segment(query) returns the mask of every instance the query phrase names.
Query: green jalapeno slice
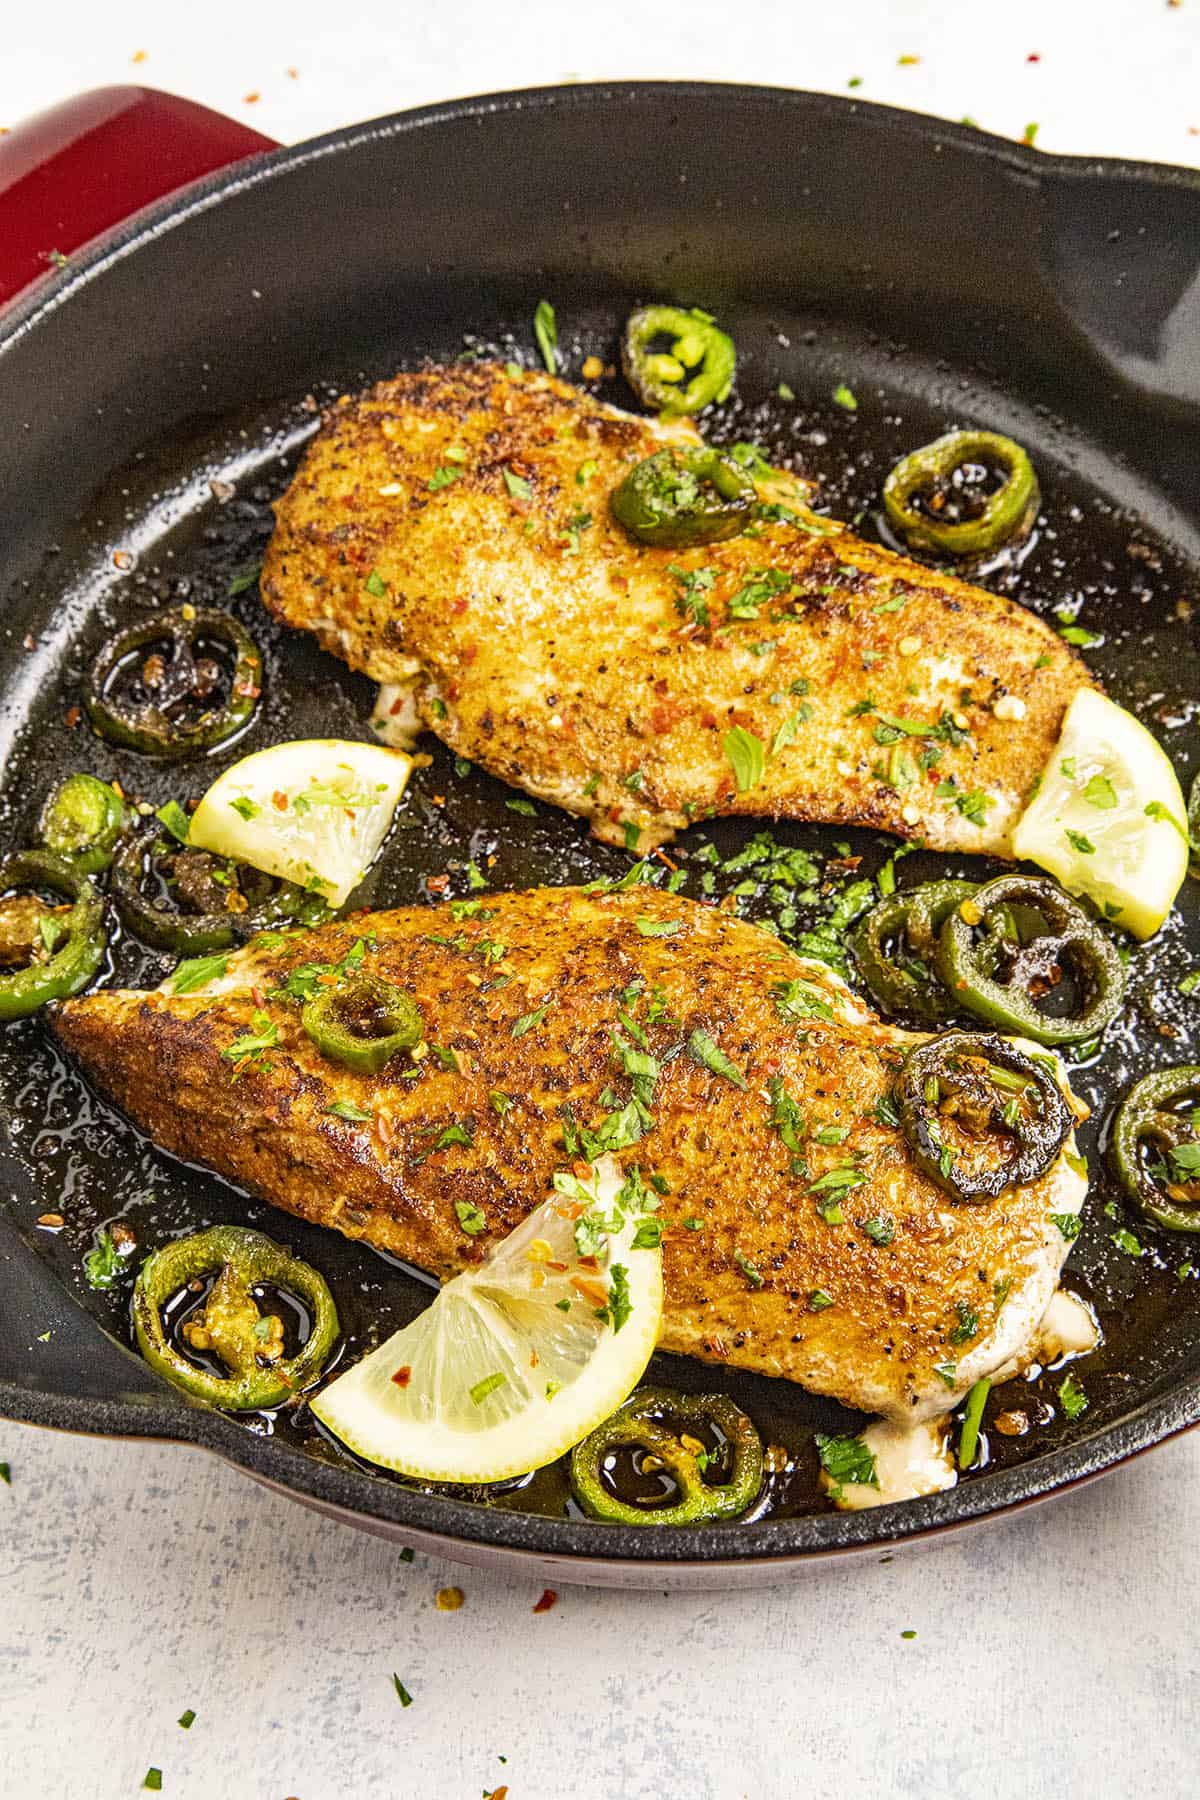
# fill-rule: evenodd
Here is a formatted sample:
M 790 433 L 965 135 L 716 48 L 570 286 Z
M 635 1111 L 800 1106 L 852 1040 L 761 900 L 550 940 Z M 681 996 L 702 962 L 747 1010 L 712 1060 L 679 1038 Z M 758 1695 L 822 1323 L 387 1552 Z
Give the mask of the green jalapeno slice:
M 637 309 L 628 319 L 622 338 L 622 365 L 627 380 L 644 406 L 669 416 L 691 415 L 713 402 L 719 403 L 728 398 L 736 368 L 736 353 L 732 339 L 716 326 L 711 315 L 697 309 L 684 309 L 666 305 L 653 305 Z
M 636 464 L 610 496 L 610 509 L 623 528 L 642 542 L 675 549 L 716 542 L 739 534 L 751 520 L 757 497 L 754 481 L 745 470 L 713 448 L 672 446 L 662 450 Z
M 96 732 L 106 740 L 160 760 L 177 760 L 226 742 L 249 725 L 262 691 L 263 665 L 258 646 L 235 618 L 218 610 L 186 607 L 160 613 L 111 637 L 95 659 L 85 685 L 84 704 Z M 222 647 L 232 667 L 225 669 L 215 652 Z M 223 685 L 228 691 L 223 701 L 219 696 Z
M 67 858 L 83 873 L 91 875 L 108 868 L 127 818 L 127 810 L 123 801 L 111 786 L 88 774 L 77 773 L 68 777 L 50 793 L 41 816 L 39 834 L 42 842 L 51 850 Z
M 1200 1231 L 1200 1066 L 1178 1066 L 1153 1073 L 1139 1080 L 1124 1098 L 1116 1114 L 1111 1141 L 1111 1153 L 1116 1172 L 1128 1196 L 1149 1221 L 1170 1231 L 1191 1233 Z M 1146 1150 L 1158 1152 L 1154 1162 L 1146 1161 Z
M 902 1131 L 919 1167 L 958 1203 L 980 1205 L 1013 1187 L 1030 1185 L 1049 1170 L 1071 1130 L 1072 1115 L 1055 1077 L 999 1034 L 947 1031 L 910 1050 L 897 1078 L 893 1096 Z
M 984 557 L 1028 535 L 1036 519 L 1041 497 L 1036 475 L 1026 452 L 1010 438 L 984 430 L 964 430 L 952 432 L 904 457 L 890 472 L 883 486 L 884 507 L 890 523 L 911 549 L 957 558 Z M 985 496 L 978 475 L 998 468 L 1005 476 L 1000 487 Z
M 1068 1044 L 1097 1036 L 1121 1008 L 1125 974 L 1117 949 L 1080 905 L 1049 879 L 1012 874 L 987 882 L 950 912 L 942 925 L 937 950 L 937 970 L 953 1001 L 988 1023 L 1048 1045 Z M 1059 1016 L 1043 1011 L 1038 1003 L 1061 985 L 1067 976 L 1076 997 L 1071 1012 Z
M 1193 875 L 1200 875 L 1200 771 L 1191 784 L 1187 812 L 1190 870 Z
M 397 1054 L 416 1048 L 423 1036 L 423 1019 L 412 997 L 392 983 L 362 972 L 341 984 L 323 989 L 305 1004 L 300 1018 L 304 1030 L 323 1056 L 357 1072 L 375 1075 Z
M 133 826 L 119 846 L 112 865 L 111 888 L 120 918 L 127 929 L 149 946 L 184 956 L 206 955 L 247 941 L 257 933 L 290 922 L 317 926 L 330 916 L 328 906 L 316 895 L 241 864 L 227 864 L 209 853 L 166 842 L 154 818 Z
M 69 860 L 46 849 L 22 852 L 0 863 L 0 891 L 48 889 L 74 902 L 65 914 L 47 907 L 37 917 L 39 943 L 33 946 L 34 956 L 26 965 L 0 977 L 0 1020 L 8 1021 L 28 1016 L 50 1001 L 67 998 L 88 986 L 105 957 L 104 900 L 87 876 Z
M 338 1337 L 339 1320 L 332 1294 L 320 1273 L 260 1232 L 233 1226 L 219 1226 L 173 1242 L 150 1255 L 142 1265 L 133 1289 L 132 1316 L 137 1341 L 146 1362 L 175 1386 L 212 1405 L 233 1411 L 276 1407 L 299 1393 L 319 1375 Z M 267 1285 L 299 1298 L 308 1314 L 308 1335 L 296 1355 L 285 1357 L 282 1318 L 261 1311 L 254 1290 Z M 202 1304 L 189 1311 L 176 1328 L 166 1317 L 171 1303 L 192 1284 L 216 1276 Z M 177 1339 L 197 1353 L 216 1358 L 229 1373 L 222 1375 L 192 1360 Z
M 939 931 L 954 909 L 977 890 L 974 882 L 942 879 L 882 898 L 855 928 L 849 939 L 860 972 L 873 998 L 887 1010 L 911 1013 L 930 1020 L 944 1017 L 952 1010 L 950 998 L 938 979 L 934 965 Z
M 760 1493 L 764 1464 L 761 1440 L 749 1417 L 724 1394 L 682 1394 L 661 1387 L 640 1389 L 570 1453 L 569 1480 L 576 1500 L 592 1519 L 639 1525 L 692 1525 L 731 1518 L 745 1511 Z M 643 1503 L 621 1500 L 605 1479 L 605 1464 L 612 1452 L 632 1451 L 634 1474 L 639 1477 L 665 1475 L 674 1486 L 678 1498 L 664 1505 L 660 1495 Z M 719 1438 L 720 1450 L 711 1448 L 711 1437 Z M 698 1435 L 707 1428 L 710 1442 Z M 721 1479 L 711 1479 L 715 1468 Z

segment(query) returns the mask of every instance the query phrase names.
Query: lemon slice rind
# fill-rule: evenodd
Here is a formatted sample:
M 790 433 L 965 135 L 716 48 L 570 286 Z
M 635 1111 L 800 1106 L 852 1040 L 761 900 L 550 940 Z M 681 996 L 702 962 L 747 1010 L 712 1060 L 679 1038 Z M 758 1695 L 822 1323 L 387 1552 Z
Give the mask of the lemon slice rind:
M 390 1470 L 420 1479 L 458 1483 L 495 1482 L 554 1462 L 615 1411 L 636 1385 L 655 1347 L 662 1315 L 662 1260 L 659 1248 L 633 1248 L 639 1220 L 634 1211 L 612 1210 L 623 1180 L 618 1166 L 608 1157 L 598 1166 L 591 1188 L 596 1213 L 616 1223 L 595 1260 L 581 1259 L 574 1237 L 575 1217 L 585 1209 L 558 1196 L 539 1207 L 494 1249 L 483 1264 L 452 1279 L 420 1316 L 322 1391 L 311 1404 L 318 1419 L 355 1454 Z M 624 1271 L 630 1309 L 617 1330 L 596 1313 L 619 1268 Z
M 1133 715 L 1093 689 L 1080 689 L 1067 711 L 1060 738 L 1046 765 L 1039 787 L 1011 835 L 1014 854 L 1047 870 L 1074 894 L 1087 894 L 1106 917 L 1145 940 L 1160 928 L 1186 875 L 1188 854 L 1183 796 L 1170 761 L 1157 741 Z
M 282 743 L 244 757 L 218 777 L 201 801 L 190 823 L 189 843 L 312 890 L 334 907 L 341 906 L 369 869 L 382 844 L 411 773 L 412 759 L 400 751 L 356 741 L 312 739 Z

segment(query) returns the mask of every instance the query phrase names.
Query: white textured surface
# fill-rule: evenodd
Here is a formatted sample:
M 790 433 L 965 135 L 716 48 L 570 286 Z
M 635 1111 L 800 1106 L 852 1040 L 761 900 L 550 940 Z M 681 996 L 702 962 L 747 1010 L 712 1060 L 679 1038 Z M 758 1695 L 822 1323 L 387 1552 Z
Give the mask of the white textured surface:
M 320 1521 L 204 1457 L 181 1450 L 58 1438 L 0 1422 L 0 1459 L 12 1464 L 12 1489 L 0 1486 L 0 1791 L 7 1800 L 113 1800 L 138 1793 L 149 1765 L 162 1767 L 164 1795 L 192 1800 L 470 1799 L 507 1782 L 512 1800 L 786 1800 L 809 1793 L 950 1800 L 1067 1800 L 1195 1794 L 1200 1439 L 1173 1445 L 1079 1494 L 917 1556 L 828 1568 L 777 1592 L 672 1599 L 564 1589 L 554 1611 L 532 1615 L 540 1587 L 417 1559 L 405 1566 L 387 1545 Z M 1200 159 L 1200 0 L 1008 0 L 1004 6 L 867 0 L 662 4 L 373 4 L 201 7 L 111 0 L 105 5 L 12 6 L 0 55 L 0 126 L 84 86 L 138 79 L 189 94 L 286 140 L 445 95 L 576 78 L 701 76 L 821 87 L 917 107 L 1017 135 L 1034 120 L 1045 148 L 1191 162 Z M 438 1613 L 434 1593 L 452 1580 L 467 1592 L 461 1612 Z M 415 1698 L 402 1710 L 390 1682 L 395 1669 Z M 174 1722 L 190 1706 L 199 1716 L 188 1734 Z
M 1200 1570 L 1195 1553 L 1200 1440 L 1171 1445 L 1087 1490 L 916 1555 L 821 1569 L 794 1586 L 743 1595 L 625 1595 L 565 1588 L 549 1614 L 531 1613 L 542 1587 L 417 1558 L 404 1565 L 386 1543 L 323 1522 L 194 1451 L 56 1439 L 28 1428 L 0 1427 L 14 1487 L 0 1490 L 0 1789 L 8 1800 L 115 1800 L 136 1794 L 148 1765 L 161 1767 L 170 1800 L 471 1800 L 507 1781 L 511 1800 L 795 1800 L 814 1793 L 846 1800 L 1115 1800 L 1142 1794 L 1165 1800 L 1196 1794 L 1195 1727 Z M 453 1581 L 467 1596 L 457 1614 L 436 1611 L 435 1590 Z M 414 1696 L 402 1710 L 391 1685 L 395 1670 Z M 198 1714 L 188 1733 L 174 1723 L 186 1707 Z

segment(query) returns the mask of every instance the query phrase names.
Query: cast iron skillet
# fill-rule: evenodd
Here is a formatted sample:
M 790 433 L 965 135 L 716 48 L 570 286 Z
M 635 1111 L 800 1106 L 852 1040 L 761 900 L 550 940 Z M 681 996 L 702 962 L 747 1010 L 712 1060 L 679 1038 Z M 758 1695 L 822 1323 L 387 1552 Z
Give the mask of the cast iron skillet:
M 63 767 L 90 766 L 157 800 L 207 786 L 213 767 L 184 776 L 142 769 L 66 723 L 86 658 L 112 621 L 185 594 L 225 604 L 230 575 L 256 558 L 318 401 L 427 355 L 531 354 L 534 303 L 553 298 L 571 371 L 592 351 L 611 362 L 618 323 L 634 301 L 656 296 L 707 305 L 733 327 L 742 356 L 738 400 L 717 429 L 760 438 L 819 478 L 829 510 L 871 533 L 880 478 L 896 455 L 957 422 L 1010 431 L 1033 450 L 1047 499 L 1039 535 L 1024 561 L 991 578 L 1043 612 L 1067 601 L 1106 637 L 1094 660 L 1114 695 L 1149 719 L 1188 780 L 1199 677 L 1188 604 L 1200 586 L 1200 177 L 1182 170 L 1052 158 L 918 116 L 803 93 L 706 85 L 637 84 L 531 91 L 425 109 L 259 157 L 139 214 L 35 285 L 0 317 L 0 745 L 4 761 L 0 843 L 26 842 L 45 786 Z M 1123 1256 L 1109 1240 L 1124 1219 L 1100 1154 L 1107 1109 L 1136 1069 L 1197 1059 L 1196 1033 L 1177 982 L 1200 952 L 1192 892 L 1168 929 L 1132 962 L 1127 1021 L 1075 1076 L 1098 1110 L 1089 1132 L 1095 1180 L 1071 1279 L 1100 1309 L 1107 1345 L 1084 1367 L 1090 1410 L 1073 1425 L 1051 1415 L 1052 1383 L 1006 1393 L 1033 1421 L 1021 1440 L 989 1433 L 991 1465 L 948 1494 L 854 1516 L 823 1511 L 813 1492 L 812 1430 L 853 1426 L 841 1409 L 786 1386 L 665 1359 L 658 1378 L 697 1388 L 720 1381 L 793 1451 L 794 1472 L 755 1522 L 677 1533 L 598 1526 L 568 1515 L 552 1478 L 486 1501 L 414 1490 L 341 1457 L 311 1426 L 261 1418 L 249 1426 L 189 1405 L 128 1352 L 124 1292 L 97 1294 L 79 1276 L 95 1225 L 120 1213 L 144 1246 L 215 1217 L 253 1219 L 331 1275 L 354 1345 L 371 1322 L 400 1322 L 422 1302 L 417 1280 L 370 1252 L 257 1205 L 152 1150 L 56 1059 L 37 1023 L 10 1029 L 1 1044 L 0 1414 L 70 1429 L 194 1442 L 330 1515 L 468 1560 L 526 1564 L 555 1579 L 652 1586 L 719 1586 L 777 1579 L 822 1556 L 895 1546 L 1018 1507 L 1086 1479 L 1200 1420 L 1200 1284 L 1186 1273 L 1186 1243 L 1142 1229 L 1143 1257 Z M 497 783 L 458 772 L 439 750 L 366 897 L 378 904 L 422 898 L 421 879 L 487 849 L 496 885 L 584 879 L 622 866 L 562 815 L 513 816 Z M 365 734 L 371 691 L 309 645 L 268 627 L 251 589 L 232 602 L 267 648 L 270 697 L 247 748 L 288 734 Z M 114 976 L 157 979 L 163 964 L 119 942 Z M 848 833 L 868 872 L 888 853 L 878 836 Z M 180 169 L 191 174 L 257 141 L 208 148 Z M 783 826 L 780 841 L 828 847 L 832 834 Z M 733 824 L 711 833 L 726 857 L 753 834 Z M 858 396 L 856 414 L 830 403 L 842 383 Z M 68 1220 L 57 1234 L 34 1223 L 48 1209 Z

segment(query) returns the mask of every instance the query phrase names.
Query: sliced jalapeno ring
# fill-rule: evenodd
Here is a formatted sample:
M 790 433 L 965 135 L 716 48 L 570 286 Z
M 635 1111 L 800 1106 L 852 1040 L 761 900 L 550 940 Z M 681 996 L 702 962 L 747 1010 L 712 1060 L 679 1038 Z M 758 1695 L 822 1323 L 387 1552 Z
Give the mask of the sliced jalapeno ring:
M 576 1500 L 593 1519 L 640 1525 L 674 1526 L 707 1523 L 734 1517 L 750 1507 L 761 1489 L 764 1463 L 761 1441 L 753 1423 L 732 1400 L 722 1394 L 685 1394 L 659 1388 L 645 1388 L 632 1395 L 615 1413 L 572 1450 L 569 1462 L 569 1480 Z M 632 1451 L 637 1475 L 665 1473 L 673 1483 L 679 1498 L 667 1505 L 620 1500 L 604 1479 L 606 1458 L 622 1448 Z M 723 1443 L 719 1454 L 710 1450 L 698 1432 L 713 1429 Z M 708 1480 L 709 1467 L 719 1462 L 724 1479 Z
M 396 1055 L 415 1048 L 423 1037 L 423 1020 L 412 996 L 388 981 L 360 972 L 341 984 L 323 989 L 305 1004 L 300 1017 L 303 1029 L 322 1055 L 359 1073 L 376 1074 Z
M 139 1347 L 150 1366 L 180 1389 L 212 1405 L 233 1411 L 276 1407 L 299 1393 L 319 1375 L 338 1337 L 339 1323 L 333 1296 L 319 1272 L 261 1233 L 235 1226 L 219 1226 L 168 1244 L 146 1258 L 133 1289 L 132 1318 Z M 309 1313 L 309 1335 L 293 1357 L 284 1357 L 282 1322 L 277 1315 L 262 1314 L 253 1291 L 266 1283 L 300 1299 Z M 223 1376 L 195 1363 L 178 1344 L 166 1314 L 172 1300 L 192 1283 L 216 1275 L 205 1302 L 185 1319 L 177 1334 L 196 1352 L 216 1357 L 230 1373 Z
M 910 1050 L 894 1087 L 894 1100 L 903 1132 L 918 1166 L 956 1201 L 965 1204 L 984 1204 L 1012 1187 L 1030 1185 L 1050 1169 L 1071 1130 L 1072 1116 L 1055 1076 L 998 1034 L 948 1031 Z M 968 1154 L 976 1144 L 982 1152 L 1000 1145 L 1001 1160 Z
M 1028 535 L 1036 519 L 1041 497 L 1036 475 L 1026 452 L 1015 441 L 991 431 L 964 430 L 952 432 L 904 457 L 890 472 L 883 486 L 884 507 L 890 523 L 911 549 L 952 557 L 984 557 Z M 978 487 L 976 473 L 998 467 L 1004 473 L 1003 485 L 985 497 Z
M 1126 981 L 1118 950 L 1081 906 L 1048 878 L 1012 874 L 987 882 L 945 918 L 937 944 L 937 970 L 953 1001 L 992 1025 L 1051 1046 L 1083 1041 L 1098 1035 L 1120 1009 Z M 1043 1012 L 1037 1003 L 1060 984 L 1065 974 L 1075 983 L 1079 993 L 1077 1009 L 1062 1017 Z
M 258 646 L 235 618 L 219 610 L 184 608 L 162 612 L 114 635 L 102 648 L 91 667 L 84 691 L 85 706 L 95 731 L 106 740 L 161 760 L 176 760 L 220 745 L 239 733 L 252 719 L 262 690 L 263 666 Z M 204 646 L 222 645 L 233 657 L 226 698 L 210 705 L 209 700 L 224 685 L 221 665 L 213 656 L 202 654 Z M 129 679 L 131 695 L 123 700 L 115 691 Z M 134 659 L 144 652 L 139 670 L 133 671 Z
M 1122 1101 L 1115 1118 L 1111 1141 L 1112 1159 L 1121 1185 L 1145 1218 L 1167 1230 L 1189 1233 L 1200 1232 L 1200 1066 L 1179 1066 L 1152 1073 L 1137 1082 Z M 1148 1149 L 1159 1152 L 1154 1162 L 1148 1164 L 1143 1153 Z
M 946 880 L 926 883 L 913 889 L 883 897 L 856 926 L 849 940 L 860 972 L 874 999 L 888 1010 L 911 1013 L 927 1019 L 943 1018 L 953 1009 L 950 999 L 934 968 L 938 933 L 949 914 L 976 890 L 976 884 L 968 881 Z
M 51 850 L 66 857 L 83 873 L 93 875 L 108 867 L 127 818 L 125 803 L 111 786 L 88 774 L 76 773 L 66 778 L 50 793 L 43 810 L 39 826 L 40 840 Z
M 0 977 L 0 1020 L 8 1021 L 30 1015 L 50 1001 L 67 998 L 85 988 L 100 968 L 106 949 L 103 899 L 86 874 L 67 859 L 51 851 L 34 849 L 13 856 L 0 863 L 0 891 L 48 889 L 74 902 L 64 915 L 47 908 L 39 917 L 39 937 L 46 956 Z
M 697 309 L 689 310 L 666 305 L 653 305 L 637 309 L 627 321 L 622 338 L 622 365 L 627 380 L 644 406 L 673 417 L 695 414 L 711 403 L 719 403 L 728 398 L 736 368 L 736 353 L 732 339 L 716 326 L 711 315 Z
M 119 846 L 112 865 L 111 889 L 123 925 L 151 947 L 186 956 L 209 954 L 247 941 L 258 933 L 291 921 L 315 926 L 330 916 L 325 902 L 294 885 L 239 864 L 228 868 L 210 854 L 165 842 L 156 820 L 150 818 L 133 826 Z M 145 884 L 157 880 L 161 897 L 148 895 Z
M 757 496 L 754 482 L 745 470 L 713 448 L 672 446 L 662 450 L 636 464 L 610 496 L 611 512 L 624 529 L 641 541 L 674 549 L 725 540 L 740 533 L 751 520 Z

